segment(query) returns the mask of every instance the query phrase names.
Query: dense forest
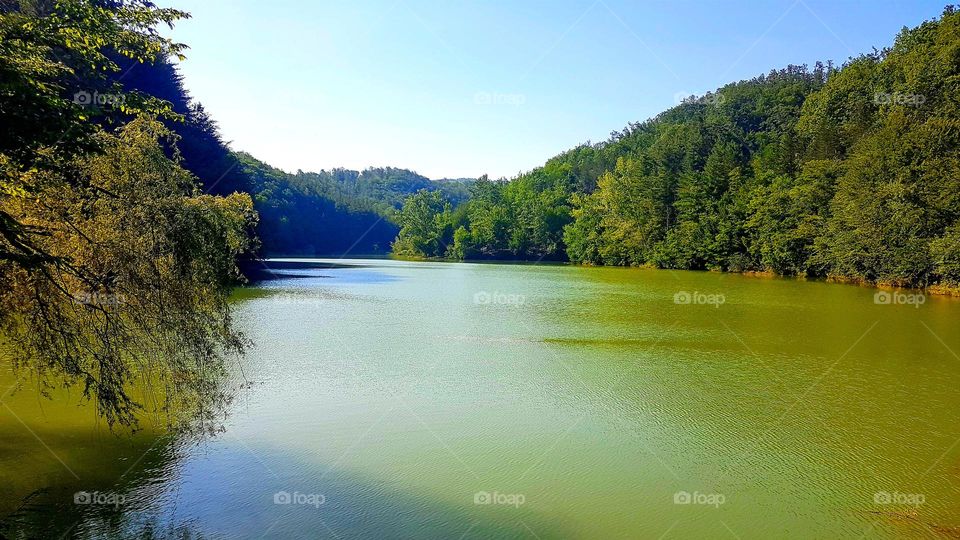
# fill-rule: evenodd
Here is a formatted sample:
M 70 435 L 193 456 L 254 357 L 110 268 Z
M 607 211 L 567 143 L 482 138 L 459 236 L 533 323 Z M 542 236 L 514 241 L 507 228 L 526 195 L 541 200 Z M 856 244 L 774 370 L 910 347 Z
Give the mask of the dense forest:
M 948 6 L 940 19 L 901 31 L 892 47 L 853 58 L 844 65 L 792 66 L 746 81 L 729 84 L 708 95 L 691 98 L 650 120 L 631 124 L 602 143 L 581 145 L 508 182 L 482 179 L 473 186 L 470 202 L 455 208 L 435 192 L 411 195 L 399 215 L 400 233 L 393 247 L 398 254 L 425 257 L 562 260 L 601 265 L 648 265 L 662 268 L 760 272 L 823 277 L 873 283 L 957 290 L 960 285 L 960 13 Z

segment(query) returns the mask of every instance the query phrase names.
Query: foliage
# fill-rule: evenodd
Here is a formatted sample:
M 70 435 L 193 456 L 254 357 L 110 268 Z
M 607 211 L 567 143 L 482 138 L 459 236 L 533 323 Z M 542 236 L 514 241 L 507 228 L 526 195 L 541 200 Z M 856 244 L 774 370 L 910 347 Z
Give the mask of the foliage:
M 200 193 L 196 177 L 182 167 L 176 136 L 160 123 L 184 120 L 171 103 L 120 84 L 123 65 L 160 63 L 184 49 L 158 34 L 156 25 L 172 23 L 186 14 L 139 0 L 100 2 L 78 0 L 42 1 L 5 2 L 0 10 L 0 121 L 5 126 L 0 138 L 0 331 L 18 366 L 41 375 L 40 384 L 63 380 L 68 384 L 79 383 L 110 424 L 132 425 L 141 406 L 130 394 L 133 380 L 147 380 L 161 385 L 159 408 L 169 412 L 189 410 L 208 428 L 216 410 L 211 406 L 225 398 L 215 382 L 225 353 L 242 351 L 243 339 L 232 327 L 227 295 L 239 278 L 235 258 L 255 247 L 252 232 L 257 220 L 252 201 L 246 193 L 221 197 Z M 204 119 L 200 111 L 195 111 L 188 123 Z M 95 92 L 110 99 L 90 102 Z
M 243 340 L 231 327 L 227 295 L 238 277 L 234 258 L 251 248 L 251 235 L 256 218 L 249 195 L 237 194 L 224 198 L 197 193 L 194 177 L 166 156 L 160 141 L 171 134 L 155 121 L 143 117 L 128 124 L 115 135 L 100 132 L 96 139 L 103 152 L 76 158 L 79 177 L 70 182 L 50 170 L 36 177 L 36 199 L 10 198 L 3 201 L 3 211 L 45 232 L 36 242 L 55 261 L 30 269 L 7 263 L 0 270 L 6 286 L 1 298 L 5 336 L 15 344 L 17 365 L 40 373 L 55 372 L 82 383 L 86 396 L 94 398 L 102 415 L 111 423 L 131 424 L 140 405 L 128 395 L 130 381 L 143 378 L 163 383 L 167 400 L 186 400 L 202 408 L 220 397 L 212 378 L 222 367 L 220 351 L 242 351 Z
M 453 230 L 451 220 L 451 207 L 449 203 L 445 203 L 440 193 L 436 191 L 421 190 L 406 200 L 397 218 L 401 228 L 397 241 L 393 244 L 393 252 L 399 255 L 415 255 L 431 257 L 440 257 L 446 255 L 453 239 Z
M 408 198 L 400 215 L 401 230 L 394 245 L 394 252 L 405 255 L 435 257 L 516 259 L 520 258 L 555 259 L 563 257 L 563 227 L 570 222 L 569 197 L 567 169 L 555 170 L 546 167 L 537 170 L 512 182 L 492 181 L 484 177 L 470 184 L 470 198 L 454 211 L 439 202 L 445 200 L 443 191 L 437 191 L 430 204 L 425 204 L 421 194 Z M 440 240 L 436 242 L 424 242 L 424 231 L 429 231 Z
M 385 252 L 398 229 L 388 217 L 374 211 L 373 206 L 348 195 L 339 196 L 334 182 L 313 173 L 300 173 L 292 175 L 261 162 L 247 154 L 239 153 L 237 157 L 242 165 L 238 169 L 246 180 L 245 191 L 250 193 L 260 217 L 258 232 L 265 255 L 297 255 L 310 256 L 321 255 L 368 254 Z
M 0 82 L 0 141 L 0 194 L 34 194 L 38 177 L 50 171 L 65 171 L 75 157 L 96 150 L 98 125 L 90 120 L 119 112 L 128 114 L 140 112 L 165 113 L 170 110 L 163 102 L 135 93 L 128 93 L 109 80 L 109 75 L 121 69 L 105 52 L 137 62 L 149 62 L 168 55 L 179 55 L 184 46 L 161 36 L 154 27 L 159 24 L 171 24 L 186 14 L 172 9 L 162 9 L 141 1 L 114 2 L 109 10 L 92 2 L 77 0 L 62 0 L 55 3 L 38 0 L 5 3 L 0 13 Z M 35 239 L 40 233 L 0 211 L 0 261 L 11 261 L 21 266 L 37 266 L 50 260 L 50 255 L 39 250 Z M 95 92 L 112 96 L 104 105 L 76 103 L 77 92 L 90 96 Z

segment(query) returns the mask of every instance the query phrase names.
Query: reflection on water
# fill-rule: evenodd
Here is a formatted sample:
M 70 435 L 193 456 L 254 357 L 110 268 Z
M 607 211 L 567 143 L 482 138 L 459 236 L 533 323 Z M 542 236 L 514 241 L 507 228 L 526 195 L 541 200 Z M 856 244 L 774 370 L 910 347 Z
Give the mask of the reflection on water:
M 239 324 L 256 345 L 227 384 L 251 383 L 231 406 L 224 433 L 212 438 L 165 435 L 158 421 L 132 436 L 117 436 L 100 426 L 75 392 L 62 391 L 53 402 L 38 398 L 29 385 L 2 400 L 0 418 L 0 535 L 9 537 L 282 538 L 855 538 L 956 537 L 960 531 L 960 366 L 959 301 L 929 297 L 921 307 L 876 304 L 869 288 L 703 273 L 595 268 L 364 261 L 274 262 L 270 279 L 236 294 Z M 723 295 L 723 304 L 675 303 L 688 298 Z M 12 373 L 1 372 L 0 391 L 12 383 Z

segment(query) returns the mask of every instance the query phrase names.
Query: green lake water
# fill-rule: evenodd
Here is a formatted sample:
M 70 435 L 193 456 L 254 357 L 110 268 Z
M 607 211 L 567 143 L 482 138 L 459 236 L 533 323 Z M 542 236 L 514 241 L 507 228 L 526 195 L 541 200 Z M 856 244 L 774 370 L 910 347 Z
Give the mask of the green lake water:
M 204 439 L 165 435 L 148 420 L 134 436 L 112 434 L 76 391 L 54 391 L 54 401 L 39 396 L 29 375 L 0 365 L 0 392 L 23 377 L 21 388 L 4 394 L 0 406 L 0 537 L 353 538 L 956 538 L 960 532 L 960 300 L 937 297 L 875 297 L 877 290 L 855 286 L 710 273 L 539 265 L 453 264 L 351 259 L 321 268 L 291 268 L 236 294 L 236 321 L 256 346 L 237 363 L 231 360 L 230 384 L 247 383 L 230 406 L 222 434 Z

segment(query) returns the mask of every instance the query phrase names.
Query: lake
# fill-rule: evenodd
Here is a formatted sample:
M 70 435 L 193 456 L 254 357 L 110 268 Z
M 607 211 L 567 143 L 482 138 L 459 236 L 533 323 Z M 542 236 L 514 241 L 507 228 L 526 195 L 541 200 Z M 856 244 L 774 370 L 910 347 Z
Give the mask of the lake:
M 818 282 L 712 273 L 551 265 L 459 264 L 370 260 L 274 262 L 275 275 L 235 294 L 236 321 L 256 346 L 238 362 L 231 360 L 230 386 L 243 386 L 227 412 L 223 433 L 202 439 L 164 434 L 149 417 L 136 435 L 116 435 L 100 423 L 77 389 L 53 390 L 54 401 L 40 397 L 28 373 L 23 388 L 3 395 L 0 418 L 0 537 L 337 538 L 950 538 L 960 534 L 960 300 Z M 0 374 L 0 392 L 16 381 L 7 362 Z

